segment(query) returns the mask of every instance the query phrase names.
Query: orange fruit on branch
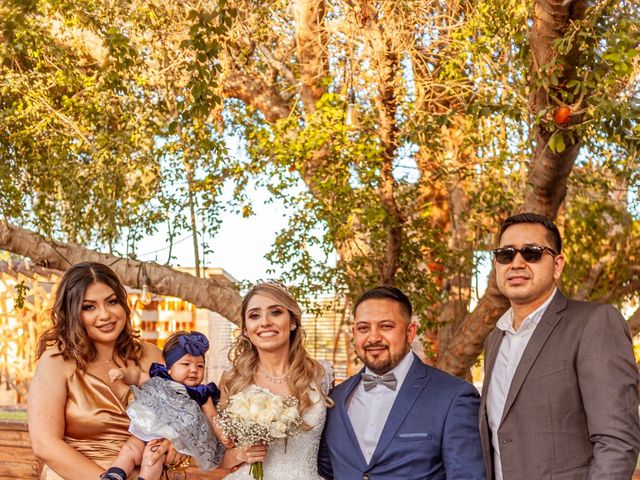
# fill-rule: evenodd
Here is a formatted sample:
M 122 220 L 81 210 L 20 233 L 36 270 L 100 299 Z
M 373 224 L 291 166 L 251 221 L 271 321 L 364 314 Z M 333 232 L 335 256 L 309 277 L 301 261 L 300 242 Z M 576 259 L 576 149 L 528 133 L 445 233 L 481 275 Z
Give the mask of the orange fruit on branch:
M 562 105 L 555 109 L 553 114 L 553 118 L 556 124 L 560 126 L 568 122 L 570 116 L 572 112 L 570 107 L 566 105 Z

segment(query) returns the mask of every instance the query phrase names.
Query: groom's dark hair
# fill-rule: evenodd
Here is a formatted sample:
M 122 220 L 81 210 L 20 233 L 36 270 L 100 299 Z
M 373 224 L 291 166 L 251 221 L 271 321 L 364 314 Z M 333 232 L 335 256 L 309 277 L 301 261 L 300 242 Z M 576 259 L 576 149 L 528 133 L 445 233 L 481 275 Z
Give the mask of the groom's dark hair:
M 386 299 L 394 301 L 400 304 L 402 308 L 407 315 L 409 321 L 411 320 L 412 314 L 412 306 L 408 297 L 399 289 L 395 287 L 379 286 L 364 292 L 356 301 L 353 308 L 353 314 L 354 316 L 359 305 L 366 300 L 375 299 Z

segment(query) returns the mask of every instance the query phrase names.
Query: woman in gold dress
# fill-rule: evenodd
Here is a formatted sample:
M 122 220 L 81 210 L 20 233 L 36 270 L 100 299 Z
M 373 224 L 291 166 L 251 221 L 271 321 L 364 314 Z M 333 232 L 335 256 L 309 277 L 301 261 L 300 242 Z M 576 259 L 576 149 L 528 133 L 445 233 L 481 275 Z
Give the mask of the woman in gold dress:
M 66 271 L 57 289 L 51 316 L 53 324 L 40 338 L 37 353 L 39 360 L 29 393 L 28 412 L 29 430 L 34 454 L 46 464 L 41 478 L 48 480 L 68 479 L 73 480 L 97 479 L 113 461 L 130 435 L 128 431 L 129 419 L 125 410 L 129 399 L 129 386 L 120 381 L 110 382 L 108 371 L 115 367 L 137 367 L 147 373 L 152 362 L 162 362 L 161 352 L 156 346 L 141 342 L 131 325 L 131 312 L 124 287 L 114 272 L 107 266 L 97 263 L 84 262 L 74 265 Z M 165 442 L 153 460 L 168 451 L 164 464 L 174 464 L 185 458 Z M 150 466 L 151 459 L 145 458 L 139 474 L 143 477 L 162 468 L 161 460 Z

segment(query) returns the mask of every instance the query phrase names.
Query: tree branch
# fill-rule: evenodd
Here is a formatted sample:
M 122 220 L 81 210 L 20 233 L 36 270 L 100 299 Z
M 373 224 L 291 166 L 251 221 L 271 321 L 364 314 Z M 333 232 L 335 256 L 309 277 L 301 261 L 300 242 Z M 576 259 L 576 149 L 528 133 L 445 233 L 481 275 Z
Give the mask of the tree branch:
M 142 288 L 142 275 L 140 274 L 143 264 L 149 280 L 149 288 L 157 294 L 174 296 L 186 300 L 198 307 L 217 312 L 236 324 L 240 324 L 241 297 L 232 286 L 221 285 L 210 279 L 199 279 L 189 274 L 152 262 L 142 262 L 128 258 L 124 258 L 102 253 L 74 244 L 66 244 L 45 239 L 34 232 L 0 221 L 0 248 L 19 255 L 31 258 L 35 264 L 59 270 L 66 270 L 69 266 L 84 261 L 100 262 L 109 266 L 116 272 L 124 284 L 132 288 Z
M 616 258 L 618 252 L 610 252 L 599 258 L 595 265 L 592 266 L 586 279 L 581 283 L 581 287 L 573 296 L 574 299 L 579 300 L 586 300 L 593 290 L 606 266 Z
M 622 282 L 617 283 L 610 286 L 605 293 L 595 298 L 594 301 L 602 303 L 613 303 L 630 295 L 636 293 L 640 290 L 640 266 L 633 266 L 636 268 L 631 268 L 627 278 Z
M 397 148 L 397 139 L 399 130 L 396 118 L 398 103 L 395 92 L 399 66 L 399 59 L 393 43 L 393 39 L 388 38 L 383 27 L 379 21 L 375 5 L 368 1 L 359 1 L 358 6 L 358 12 L 357 19 L 365 34 L 372 52 L 373 64 L 376 76 L 378 94 L 375 98 L 378 114 L 378 123 L 377 134 L 382 146 L 382 158 L 380 176 L 379 196 L 382 205 L 387 215 L 385 260 L 381 266 L 381 283 L 385 285 L 394 285 L 396 272 L 398 268 L 402 242 L 403 218 L 395 198 L 396 183 L 393 174 L 393 162 Z
M 254 77 L 238 73 L 234 73 L 227 76 L 223 79 L 222 84 L 223 93 L 230 98 L 236 98 L 257 109 L 263 114 L 267 121 L 273 123 L 288 116 L 292 112 L 289 104 L 272 88 Z
M 298 82 L 290 69 L 283 62 L 276 58 L 273 54 L 267 47 L 262 45 L 258 45 L 257 48 L 267 62 L 272 68 L 280 73 L 292 86 L 296 86 Z
M 556 130 L 542 122 L 536 128 L 536 143 L 527 180 L 532 189 L 527 194 L 520 211 L 539 213 L 554 219 L 567 193 L 567 182 L 582 142 L 569 143 L 564 151 L 555 153 L 549 149 L 549 140 Z M 562 0 L 537 0 L 534 4 L 533 25 L 530 31 L 530 40 L 532 60 L 531 77 L 541 83 L 539 87 L 531 93 L 529 100 L 531 111 L 534 116 L 542 110 L 556 106 L 549 102 L 549 91 L 542 86 L 542 77 L 549 74 L 542 68 L 553 63 L 557 55 L 552 43 L 564 35 L 570 23 L 583 18 L 585 7 L 583 0 L 569 2 Z M 576 77 L 577 60 L 579 56 L 576 53 L 565 58 L 562 80 L 568 80 Z
M 306 112 L 311 113 L 315 112 L 317 103 L 327 90 L 324 80 L 328 74 L 328 63 L 327 50 L 328 36 L 324 25 L 325 15 L 325 5 L 323 0 L 295 0 L 293 7 L 293 15 L 295 23 L 301 86 L 301 97 Z

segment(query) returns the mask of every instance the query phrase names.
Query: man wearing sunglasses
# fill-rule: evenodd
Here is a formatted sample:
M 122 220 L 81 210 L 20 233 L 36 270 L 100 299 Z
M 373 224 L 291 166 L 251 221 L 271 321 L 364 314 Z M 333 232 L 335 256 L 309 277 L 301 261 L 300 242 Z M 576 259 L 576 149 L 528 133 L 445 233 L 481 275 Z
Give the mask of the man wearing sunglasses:
M 640 424 L 638 414 L 638 369 L 635 364 L 629 327 L 621 314 L 612 306 L 567 299 L 556 287 L 564 266 L 561 237 L 556 226 L 546 217 L 528 212 L 510 217 L 501 225 L 500 247 L 492 252 L 498 289 L 510 300 L 511 308 L 498 320 L 496 328 L 485 341 L 485 374 L 480 411 L 480 428 L 488 479 L 503 480 L 629 480 L 633 474 L 640 447 Z

